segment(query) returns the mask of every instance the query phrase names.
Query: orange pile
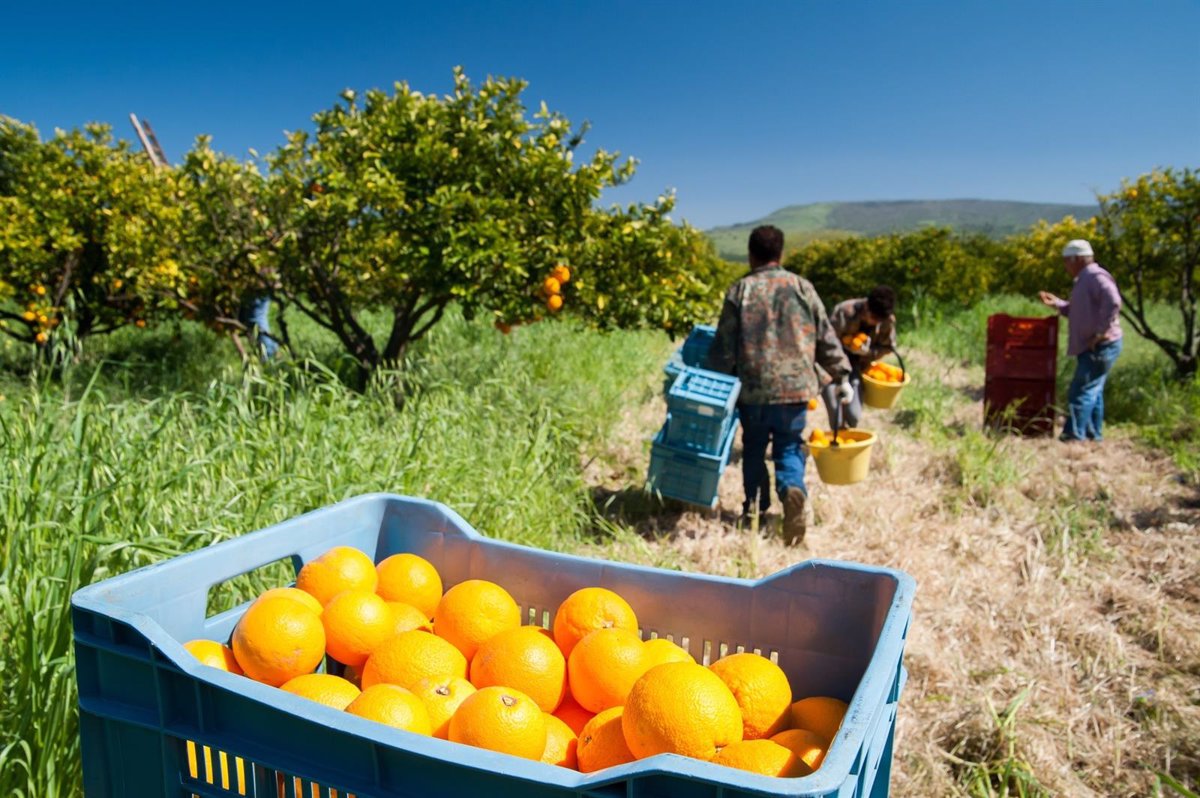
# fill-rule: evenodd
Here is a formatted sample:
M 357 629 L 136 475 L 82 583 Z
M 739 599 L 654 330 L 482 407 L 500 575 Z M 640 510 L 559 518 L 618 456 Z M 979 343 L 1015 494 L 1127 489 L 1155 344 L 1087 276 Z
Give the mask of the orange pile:
M 294 588 L 273 588 L 251 603 L 232 634 L 232 647 L 202 639 L 184 646 L 204 664 L 266 683 L 325 707 L 398 728 L 588 773 L 662 753 L 673 753 L 776 777 L 805 776 L 819 767 L 847 709 L 837 698 L 815 697 L 794 701 L 787 675 L 775 662 L 754 653 L 732 653 L 706 667 L 669 639 L 641 640 L 636 612 L 620 595 L 600 587 L 585 587 L 568 596 L 557 609 L 550 629 L 522 624 L 522 608 L 502 586 L 486 580 L 465 580 L 443 593 L 441 577 L 431 563 L 413 554 L 397 554 L 375 565 L 358 549 L 338 546 L 303 567 Z
M 820 429 L 814 429 L 809 438 L 809 446 L 814 449 L 827 448 L 831 443 L 833 434 Z M 851 444 L 857 441 L 851 437 L 843 434 L 838 434 L 835 439 L 839 445 Z
M 901 383 L 904 379 L 904 373 L 901 368 L 879 361 L 875 361 L 863 374 L 879 382 L 892 383 Z
M 860 332 L 855 335 L 847 335 L 842 337 L 842 343 L 851 350 L 857 352 L 865 348 L 870 343 L 870 337 L 866 333 Z

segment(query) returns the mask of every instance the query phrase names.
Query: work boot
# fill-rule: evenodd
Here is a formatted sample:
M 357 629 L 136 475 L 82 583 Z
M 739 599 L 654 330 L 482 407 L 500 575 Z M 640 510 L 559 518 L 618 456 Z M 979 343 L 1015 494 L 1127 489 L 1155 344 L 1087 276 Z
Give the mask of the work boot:
M 807 498 L 804 492 L 798 487 L 788 487 L 784 499 L 783 539 L 786 544 L 792 546 L 799 545 L 806 535 L 807 523 L 805 514 L 806 510 Z

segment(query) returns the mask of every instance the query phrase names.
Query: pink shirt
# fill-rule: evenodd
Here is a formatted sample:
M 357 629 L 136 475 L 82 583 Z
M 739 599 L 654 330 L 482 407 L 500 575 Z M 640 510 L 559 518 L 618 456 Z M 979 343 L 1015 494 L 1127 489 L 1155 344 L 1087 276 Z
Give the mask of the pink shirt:
M 1102 342 L 1112 341 L 1123 337 L 1119 322 L 1121 299 L 1114 277 L 1097 263 L 1090 263 L 1075 278 L 1070 300 L 1060 300 L 1056 307 L 1061 314 L 1068 317 L 1069 323 L 1067 355 L 1076 356 L 1092 348 L 1091 341 L 1097 335 L 1103 334 Z

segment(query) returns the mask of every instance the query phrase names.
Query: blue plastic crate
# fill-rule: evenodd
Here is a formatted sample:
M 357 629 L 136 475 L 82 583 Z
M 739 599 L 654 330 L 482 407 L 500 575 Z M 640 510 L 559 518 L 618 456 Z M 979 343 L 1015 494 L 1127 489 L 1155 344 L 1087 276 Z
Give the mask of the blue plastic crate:
M 398 797 L 661 798 L 887 796 L 897 701 L 905 678 L 901 663 L 914 589 L 913 579 L 898 571 L 833 561 L 807 561 L 758 581 L 683 573 L 547 552 L 483 538 L 453 511 L 435 502 L 376 493 L 352 499 L 250 534 L 83 588 L 72 600 L 85 794 L 90 798 L 226 797 L 241 795 L 269 798 L 315 794 L 377 798 Z M 576 588 L 595 585 L 618 591 L 637 609 L 644 637 L 670 637 L 705 665 L 730 651 L 753 650 L 778 660 L 799 695 L 831 695 L 850 702 L 847 715 L 820 770 L 802 779 L 773 779 L 666 754 L 589 775 L 382 726 L 217 669 L 202 666 L 183 649 L 182 642 L 199 637 L 227 640 L 247 605 L 206 618 L 207 595 L 215 585 L 288 557 L 297 568 L 337 545 L 355 546 L 377 561 L 403 550 L 421 555 L 437 566 L 447 587 L 476 577 L 500 583 L 516 598 L 531 621 L 547 625 L 555 608 Z M 191 776 L 187 741 L 211 749 Z
M 665 377 L 663 387 L 663 393 L 664 397 L 668 394 L 670 389 L 679 375 L 683 372 L 685 366 L 679 350 L 672 355 L 663 369 Z
M 673 445 L 667 442 L 669 419 L 653 440 L 646 488 L 664 496 L 704 507 L 715 507 L 718 500 L 718 484 L 730 458 L 735 431 L 731 426 L 716 453 L 709 453 L 686 447 Z
M 685 365 L 695 367 L 703 367 L 705 359 L 715 337 L 716 331 L 715 326 L 705 325 L 695 325 L 679 350 L 679 354 Z
M 724 416 L 707 416 L 679 411 L 668 413 L 664 430 L 663 443 L 673 447 L 680 447 L 708 454 L 719 455 L 732 432 L 736 428 L 738 416 L 736 409 L 732 415 Z
M 741 385 L 739 378 L 730 375 L 691 367 L 686 367 L 669 390 L 667 396 L 668 410 L 673 413 L 678 412 L 720 418 L 732 416 L 735 408 Z

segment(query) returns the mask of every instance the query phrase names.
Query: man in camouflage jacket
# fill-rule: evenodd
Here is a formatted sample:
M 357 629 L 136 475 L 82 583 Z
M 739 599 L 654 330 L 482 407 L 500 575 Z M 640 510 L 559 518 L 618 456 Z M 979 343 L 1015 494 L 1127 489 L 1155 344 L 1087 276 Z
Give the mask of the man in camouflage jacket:
M 828 319 L 821 299 L 809 281 L 780 267 L 784 233 L 774 226 L 761 226 L 752 231 L 749 241 L 750 272 L 728 289 L 716 333 L 705 367 L 737 376 L 742 384 L 738 405 L 743 432 L 743 478 L 745 493 L 744 513 L 765 512 L 770 506 L 770 479 L 765 462 L 766 446 L 771 442 L 776 478 L 776 490 L 784 506 L 784 538 L 790 544 L 800 543 L 806 533 L 805 508 L 807 497 L 804 479 L 807 451 L 803 437 L 809 400 L 817 396 L 820 389 L 814 364 L 818 364 L 838 382 L 839 400 L 849 402 L 854 393 L 845 379 L 852 369 Z

